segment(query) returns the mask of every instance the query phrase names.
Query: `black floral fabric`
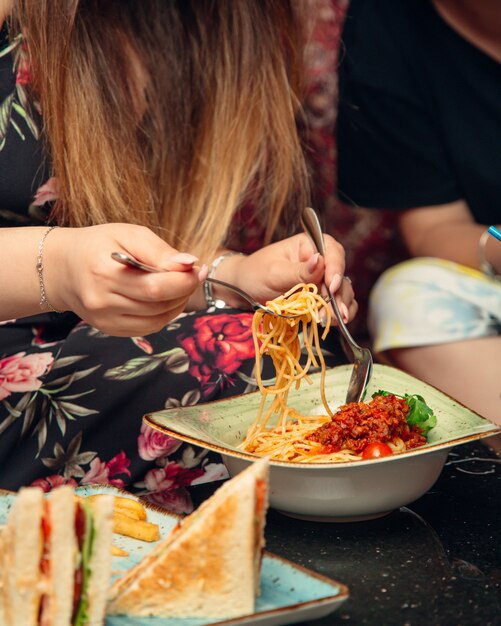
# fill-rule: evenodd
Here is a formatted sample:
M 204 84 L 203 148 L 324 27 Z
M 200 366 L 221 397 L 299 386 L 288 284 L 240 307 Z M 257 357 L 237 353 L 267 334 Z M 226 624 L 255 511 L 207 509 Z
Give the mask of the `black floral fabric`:
M 107 483 L 126 488 L 158 504 L 181 513 L 188 513 L 194 508 L 189 487 L 227 478 L 227 472 L 219 457 L 154 430 L 141 422 L 144 414 L 166 408 L 192 405 L 254 390 L 253 368 L 255 364 L 252 330 L 252 313 L 227 309 L 215 309 L 180 316 L 158 333 L 145 337 L 124 338 L 107 336 L 71 314 L 48 314 L 0 323 L 0 345 L 4 355 L 0 360 L 0 484 L 1 488 L 16 489 L 23 485 L 38 485 L 47 490 L 64 483 L 72 484 Z M 343 360 L 334 343 L 335 350 L 327 353 L 330 365 Z M 265 379 L 273 375 L 271 360 L 262 373 Z
M 249 382 L 254 362 L 250 313 L 227 310 L 192 314 L 179 317 L 159 333 L 148 337 L 120 338 L 107 336 L 84 323 L 71 313 L 44 315 L 5 322 L 0 325 L 0 345 L 5 356 L 0 359 L 0 487 L 16 489 L 23 485 L 37 484 L 47 490 L 60 484 L 110 483 L 120 487 L 126 487 L 176 511 L 189 512 L 192 506 L 188 485 L 225 478 L 227 474 L 219 458 L 211 458 L 206 451 L 187 446 L 144 425 L 141 420 L 145 413 L 171 407 L 196 404 L 251 389 Z
M 158 333 L 145 337 L 123 338 L 107 336 L 70 313 L 58 314 L 48 313 L 28 318 L 0 321 L 0 488 L 17 489 L 24 485 L 39 485 L 46 491 L 61 484 L 109 483 L 127 489 L 169 509 L 188 514 L 193 508 L 192 489 L 227 478 L 227 472 L 219 457 L 147 427 L 142 420 L 145 414 L 166 408 L 192 405 L 254 390 L 253 370 L 255 363 L 251 324 L 252 312 L 214 309 L 179 316 Z M 45 165 L 38 130 L 39 118 L 36 103 L 28 101 L 29 70 L 23 60 L 23 49 L 21 40 L 9 42 L 3 30 L 0 48 L 0 227 L 47 223 L 51 200 L 57 198 L 57 181 L 50 177 Z M 335 339 L 328 350 L 328 365 L 344 361 Z M 273 374 L 269 364 L 263 373 L 264 380 Z

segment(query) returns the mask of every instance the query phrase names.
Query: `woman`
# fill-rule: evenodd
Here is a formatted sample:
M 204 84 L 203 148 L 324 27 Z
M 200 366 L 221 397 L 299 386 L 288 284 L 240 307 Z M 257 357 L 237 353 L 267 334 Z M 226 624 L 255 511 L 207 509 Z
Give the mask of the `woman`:
M 179 511 L 191 510 L 187 485 L 225 476 L 221 464 L 208 462 L 205 452 L 184 447 L 141 426 L 143 414 L 178 404 L 191 404 L 247 390 L 253 359 L 250 325 L 252 316 L 234 293 L 202 290 L 208 270 L 265 302 L 301 281 L 330 284 L 348 321 L 358 307 L 348 281 L 343 281 L 344 253 L 340 245 L 327 236 L 328 255 L 322 260 L 303 234 L 272 242 L 279 232 L 292 231 L 308 197 L 307 175 L 296 127 L 301 91 L 303 16 L 298 2 L 177 1 L 74 0 L 63 2 L 19 0 L 0 4 L 8 24 L 0 52 L 3 110 L 11 114 L 2 138 L 2 169 L 10 174 L 0 192 L 4 228 L 0 229 L 0 283 L 2 287 L 0 349 L 4 356 L 0 364 L 0 486 L 10 488 L 35 482 L 47 488 L 61 482 L 110 482 L 125 485 Z M 263 225 L 265 246 L 248 256 L 226 249 L 236 211 L 252 205 L 254 221 Z M 142 261 L 171 271 L 151 275 L 119 265 L 110 257 L 113 251 L 125 252 Z M 212 306 L 216 298 L 223 298 L 232 309 L 221 312 Z
M 361 206 L 398 211 L 398 225 L 411 259 L 388 270 L 376 284 L 371 296 L 369 322 L 379 357 L 434 385 L 496 423 L 501 423 L 501 246 L 485 231 L 490 224 L 501 224 L 501 153 L 498 131 L 501 120 L 501 4 L 496 0 L 413 0 L 403 3 L 396 0 L 351 0 L 343 35 L 344 53 L 340 78 L 340 107 L 338 123 L 340 192 Z

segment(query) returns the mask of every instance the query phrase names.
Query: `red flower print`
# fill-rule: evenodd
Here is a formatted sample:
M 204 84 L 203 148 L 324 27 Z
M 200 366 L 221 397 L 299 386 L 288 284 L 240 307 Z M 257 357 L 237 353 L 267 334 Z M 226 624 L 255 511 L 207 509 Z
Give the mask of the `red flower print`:
M 81 484 L 109 484 L 109 469 L 104 461 L 102 461 L 97 457 L 91 461 L 89 471 L 83 476 L 81 480 Z
M 223 314 L 198 317 L 193 326 L 194 333 L 189 335 L 179 335 L 179 342 L 187 353 L 190 359 L 190 373 L 201 381 L 203 390 L 206 394 L 212 391 L 216 385 L 231 381 L 231 375 L 241 367 L 242 362 L 255 356 L 252 334 L 253 313 L 242 313 L 238 314 Z
M 204 474 L 198 478 L 192 481 L 191 485 L 198 485 L 206 483 L 228 479 L 229 477 L 228 471 L 223 463 L 210 463 L 204 466 Z
M 178 488 L 180 489 L 166 490 L 146 495 L 144 499 L 156 505 L 178 514 L 190 514 L 194 508 L 191 498 L 188 492 L 185 488 Z
M 130 464 L 130 459 L 128 459 L 123 451 L 122 451 L 106 463 L 97 457 L 91 461 L 89 471 L 85 474 L 81 480 L 81 484 L 110 484 L 119 487 L 125 487 L 125 482 L 121 478 L 113 478 L 119 474 L 126 474 L 130 476 L 130 472 L 128 468 Z
M 113 477 L 114 476 L 124 473 L 130 476 L 129 468 L 131 461 L 126 456 L 124 451 L 122 451 L 106 463 L 106 465 L 109 471 L 109 475 Z
M 146 475 L 144 480 L 146 489 L 150 492 L 159 492 L 176 489 L 183 487 L 189 486 L 194 479 L 204 474 L 204 470 L 200 468 L 188 469 L 171 461 L 164 468 L 156 468 L 149 471 Z
M 31 483 L 31 486 L 40 487 L 44 492 L 48 492 L 60 486 L 65 485 L 69 485 L 73 487 L 77 487 L 77 482 L 72 478 L 67 479 L 62 476 L 58 475 L 53 475 L 45 478 L 41 478 L 37 479 Z
M 54 359 L 52 353 L 42 353 L 26 355 L 25 351 L 18 354 L 0 359 L 0 401 L 12 394 L 18 392 L 34 391 L 41 387 L 42 381 L 38 378 L 49 371 Z
M 138 451 L 140 458 L 149 461 L 156 459 L 163 456 L 167 456 L 175 452 L 180 446 L 182 442 L 170 436 L 160 432 L 143 423 L 141 427 L 141 431 L 138 440 Z
M 39 346 L 50 347 L 56 345 L 57 341 L 53 341 L 51 342 L 45 341 L 43 335 L 46 329 L 45 325 L 38 326 L 33 326 L 32 329 L 33 337 L 32 341 L 32 345 Z
M 20 57 L 17 70 L 16 79 L 16 85 L 26 85 L 32 83 L 31 78 L 30 69 L 26 57 L 23 53 Z
M 195 480 L 204 474 L 204 470 L 200 468 L 196 469 L 188 469 L 171 461 L 164 468 L 156 468 L 149 471 L 145 476 L 144 485 L 148 492 L 143 496 L 147 500 L 177 513 L 187 514 L 192 512 L 193 506 L 191 498 L 186 488 Z
M 138 346 L 141 350 L 147 354 L 152 354 L 153 352 L 153 347 L 149 341 L 143 337 L 133 337 L 131 338 L 134 344 Z
M 43 206 L 46 202 L 50 202 L 58 199 L 59 195 L 59 185 L 58 181 L 55 177 L 51 177 L 46 183 L 39 187 L 34 196 L 32 204 L 36 206 Z

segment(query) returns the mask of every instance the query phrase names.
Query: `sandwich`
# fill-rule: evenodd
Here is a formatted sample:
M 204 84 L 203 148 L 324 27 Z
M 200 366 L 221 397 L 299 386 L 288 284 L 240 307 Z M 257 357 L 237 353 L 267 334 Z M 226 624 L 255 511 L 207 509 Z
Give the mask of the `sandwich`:
M 104 497 L 93 503 L 76 497 L 72 487 L 62 486 L 45 495 L 41 489 L 34 487 L 22 488 L 16 496 L 1 536 L 0 557 L 0 574 L 5 626 L 98 626 L 104 623 L 106 596 L 111 574 L 111 556 L 113 496 Z
M 265 517 L 268 506 L 268 460 L 263 458 L 257 461 L 218 488 L 216 492 L 195 511 L 176 526 L 173 531 L 144 558 L 111 586 L 107 614 L 125 614 L 136 617 L 155 616 L 169 618 L 189 617 L 222 618 L 234 618 L 253 613 L 259 589 L 261 561 L 264 544 Z

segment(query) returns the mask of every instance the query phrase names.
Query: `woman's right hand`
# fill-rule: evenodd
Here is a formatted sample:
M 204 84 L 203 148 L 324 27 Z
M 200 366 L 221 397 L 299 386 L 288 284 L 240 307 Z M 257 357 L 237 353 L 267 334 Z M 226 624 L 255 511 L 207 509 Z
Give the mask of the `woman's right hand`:
M 126 224 L 108 224 L 82 228 L 57 228 L 45 239 L 43 256 L 45 288 L 49 302 L 57 310 L 71 310 L 84 320 L 107 334 L 119 336 L 142 336 L 158 331 L 183 311 L 189 298 L 205 278 L 206 272 L 194 266 L 198 259 L 190 254 L 180 252 L 170 246 L 146 227 Z M 119 264 L 110 257 L 113 251 L 126 253 L 140 261 L 169 271 L 158 273 L 148 273 Z

